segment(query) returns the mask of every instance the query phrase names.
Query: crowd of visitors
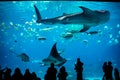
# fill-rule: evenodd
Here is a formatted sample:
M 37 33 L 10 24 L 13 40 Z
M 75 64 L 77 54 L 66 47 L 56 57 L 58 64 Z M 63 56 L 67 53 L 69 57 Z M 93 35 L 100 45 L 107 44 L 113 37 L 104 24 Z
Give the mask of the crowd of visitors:
M 30 69 L 26 69 L 25 73 L 23 74 L 22 74 L 20 69 L 17 67 L 12 75 L 11 74 L 12 70 L 11 69 L 7 67 L 3 69 L 2 70 L 0 65 L 0 80 L 41 80 L 41 78 L 37 77 L 36 73 L 34 72 L 31 73 L 29 70 Z M 61 66 L 58 72 L 57 69 L 55 67 L 54 63 L 51 63 L 50 68 L 49 66 L 44 77 L 44 80 L 58 80 L 56 79 L 61 80 L 67 80 L 68 73 L 67 72 L 65 68 L 65 66 Z M 104 62 L 103 66 L 102 67 L 104 74 L 102 80 L 120 80 L 120 77 L 119 72 L 117 68 L 113 68 L 112 63 L 113 62 L 107 61 L 109 62 Z M 74 66 L 74 70 L 75 70 L 77 74 L 76 76 L 76 80 L 83 80 L 83 62 L 81 62 L 80 58 L 77 58 L 76 64 Z M 114 78 L 113 75 L 113 69 L 114 71 Z

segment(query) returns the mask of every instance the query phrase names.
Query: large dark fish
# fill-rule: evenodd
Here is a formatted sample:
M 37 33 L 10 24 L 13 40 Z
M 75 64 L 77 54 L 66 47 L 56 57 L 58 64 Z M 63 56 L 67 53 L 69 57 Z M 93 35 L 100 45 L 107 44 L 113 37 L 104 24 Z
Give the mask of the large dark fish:
M 35 4 L 34 7 L 36 12 L 37 18 L 36 22 L 38 23 L 49 24 L 53 25 L 54 24 L 78 24 L 83 25 L 83 29 L 80 30 L 80 32 L 85 32 L 86 31 L 93 26 L 97 26 L 97 25 L 105 23 L 109 20 L 110 16 L 110 12 L 106 10 L 94 10 L 94 11 L 85 7 L 81 6 L 78 6 L 84 11 L 81 13 L 82 12 L 78 13 L 68 14 L 64 14 L 61 16 L 56 17 L 54 18 L 46 19 L 42 19 L 41 15 L 37 7 L 36 6 Z
M 20 54 L 16 56 L 19 57 L 20 57 L 23 62 L 29 62 L 30 60 L 29 61 L 29 56 L 27 54 L 23 53 Z
M 13 53 L 18 57 L 21 58 L 22 61 L 25 62 L 29 62 L 30 60 L 29 56 L 25 53 L 18 54 L 11 49 L 9 51 Z

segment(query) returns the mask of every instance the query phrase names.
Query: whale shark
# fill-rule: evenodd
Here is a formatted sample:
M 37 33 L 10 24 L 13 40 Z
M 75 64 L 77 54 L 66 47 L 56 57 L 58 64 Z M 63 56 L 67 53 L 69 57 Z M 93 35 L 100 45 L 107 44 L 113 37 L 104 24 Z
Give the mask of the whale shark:
M 37 7 L 36 6 L 35 4 L 34 7 L 36 14 L 37 18 L 36 22 L 39 23 L 48 24 L 46 25 L 50 24 L 48 25 L 59 24 L 65 24 L 63 25 L 68 24 L 78 24 L 83 25 L 83 28 L 78 32 L 84 32 L 88 30 L 93 26 L 95 26 L 105 23 L 109 20 L 110 16 L 110 12 L 107 10 L 92 10 L 83 6 L 79 6 L 79 8 L 80 8 L 84 11 L 82 12 L 69 14 L 63 13 L 63 15 L 56 17 L 48 19 L 42 19 L 41 15 Z
M 56 67 L 57 66 L 62 66 L 67 60 L 66 59 L 61 57 L 57 50 L 56 45 L 58 43 L 54 43 L 53 47 L 52 48 L 48 57 L 43 59 L 41 63 L 39 64 L 42 64 L 44 66 L 50 66 L 51 63 L 54 63 Z

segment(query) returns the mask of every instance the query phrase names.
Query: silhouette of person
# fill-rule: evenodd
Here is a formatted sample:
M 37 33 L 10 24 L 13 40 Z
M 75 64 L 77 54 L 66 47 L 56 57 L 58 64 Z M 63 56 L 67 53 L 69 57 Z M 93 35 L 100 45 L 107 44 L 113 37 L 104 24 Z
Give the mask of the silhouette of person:
M 108 74 L 107 72 L 108 75 L 108 79 L 110 80 L 113 80 L 112 73 L 113 69 L 112 64 L 113 63 L 109 61 L 108 64 L 108 68 L 107 66 L 108 70 Z
M 32 80 L 37 80 L 37 76 L 35 72 L 32 72 L 31 76 L 32 74 Z
M 50 77 L 48 73 L 48 69 L 47 72 L 44 77 L 44 80 L 49 80 Z
M 57 69 L 54 67 L 54 63 L 51 63 L 51 65 L 48 69 L 46 74 L 44 78 L 46 80 L 56 80 Z
M 77 80 L 83 80 L 82 74 L 83 70 L 83 64 L 80 60 L 80 58 L 77 58 L 77 63 L 75 64 L 75 68 L 74 69 L 76 70 L 77 74 Z
M 114 74 L 115 80 L 120 80 L 119 73 L 118 69 L 116 67 L 114 70 Z
M 17 67 L 14 72 L 12 76 L 12 80 L 23 80 L 23 76 L 19 68 Z
M 68 73 L 66 71 L 64 66 L 63 65 L 60 69 L 60 70 L 57 77 L 60 79 L 58 80 L 66 80 L 66 79 L 68 75 Z
M 37 80 L 41 80 L 41 78 L 37 78 Z
M 102 80 L 107 80 L 108 78 L 108 76 L 107 71 L 108 73 L 107 66 L 107 62 L 104 62 L 102 69 L 103 69 L 104 75 Z
M 112 73 L 113 69 L 112 64 L 109 60 L 108 64 L 106 61 L 103 65 L 103 71 L 104 73 L 103 80 L 113 80 Z
M 4 72 L 7 68 L 8 69 L 7 67 L 3 69 L 2 70 L 0 65 L 0 80 L 3 80 Z
M 4 73 L 4 80 L 12 80 L 11 71 L 12 73 L 12 71 L 9 67 Z
M 1 65 L 0 67 L 0 80 L 2 80 L 3 70 L 1 69 Z
M 36 73 L 34 72 L 31 73 L 32 77 L 32 80 L 41 80 L 41 78 L 37 77 Z
M 32 80 L 32 75 L 29 70 L 30 69 L 26 69 L 24 76 L 23 75 L 24 80 Z

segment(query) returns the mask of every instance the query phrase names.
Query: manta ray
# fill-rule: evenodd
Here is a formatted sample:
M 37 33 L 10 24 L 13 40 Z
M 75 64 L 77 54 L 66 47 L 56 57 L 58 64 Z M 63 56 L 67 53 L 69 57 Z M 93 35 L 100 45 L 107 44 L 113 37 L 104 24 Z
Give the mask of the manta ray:
M 60 66 L 64 64 L 67 60 L 66 59 L 61 57 L 57 50 L 56 45 L 58 43 L 54 43 L 53 47 L 52 48 L 48 57 L 43 59 L 41 64 L 45 66 L 50 66 L 51 63 L 54 63 L 56 67 L 57 66 Z
M 79 13 L 75 13 L 69 14 L 63 13 L 63 15 L 53 18 L 47 19 L 42 19 L 41 15 L 37 7 L 36 6 L 35 4 L 34 6 L 37 18 L 36 22 L 38 23 L 49 24 L 53 25 L 54 24 L 65 24 L 63 25 L 68 24 L 78 24 L 83 25 L 83 29 L 82 29 L 78 32 L 84 32 L 86 31 L 93 26 L 97 26 L 97 25 L 105 23 L 109 20 L 110 16 L 110 12 L 107 10 L 92 10 L 82 6 L 79 6 L 79 8 L 80 8 L 84 11 Z

